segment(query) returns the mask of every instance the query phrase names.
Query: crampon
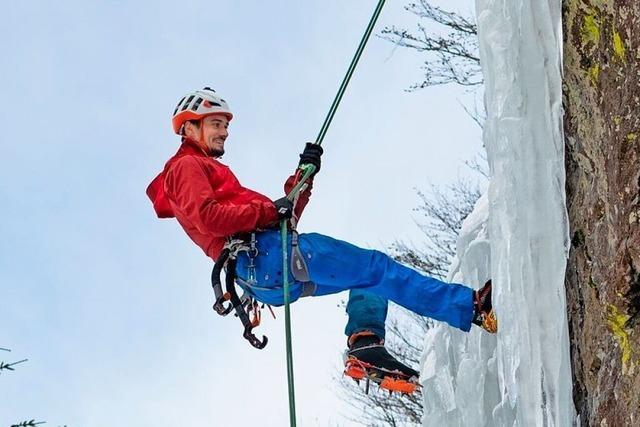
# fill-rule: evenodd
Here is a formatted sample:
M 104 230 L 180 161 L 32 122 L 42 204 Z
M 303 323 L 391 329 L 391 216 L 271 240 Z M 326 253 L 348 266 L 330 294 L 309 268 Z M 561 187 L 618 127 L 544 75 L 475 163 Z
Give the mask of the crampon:
M 365 380 L 365 393 L 368 393 L 371 380 L 375 383 L 382 389 L 389 391 L 390 395 L 394 392 L 398 392 L 404 394 L 412 394 L 420 387 L 416 377 L 411 377 L 397 370 L 392 371 L 369 364 L 349 355 L 345 362 L 345 366 L 344 375 L 352 378 L 359 384 L 361 380 Z

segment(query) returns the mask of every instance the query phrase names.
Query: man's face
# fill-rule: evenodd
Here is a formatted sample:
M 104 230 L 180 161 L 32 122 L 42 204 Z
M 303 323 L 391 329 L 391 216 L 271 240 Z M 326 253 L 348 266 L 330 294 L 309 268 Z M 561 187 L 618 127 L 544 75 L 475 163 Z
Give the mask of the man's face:
M 207 116 L 201 121 L 202 129 L 203 141 L 201 141 L 206 147 L 211 155 L 218 158 L 224 154 L 224 145 L 228 135 L 228 129 L 229 123 L 226 116 L 217 114 L 215 115 Z

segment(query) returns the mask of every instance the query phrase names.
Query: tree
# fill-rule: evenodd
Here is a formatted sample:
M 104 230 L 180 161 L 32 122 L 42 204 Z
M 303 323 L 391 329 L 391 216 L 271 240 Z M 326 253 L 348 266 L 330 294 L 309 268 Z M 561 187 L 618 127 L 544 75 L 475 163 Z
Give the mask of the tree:
M 413 49 L 425 55 L 423 67 L 425 74 L 424 80 L 410 85 L 409 92 L 437 85 L 452 83 L 471 88 L 479 88 L 483 83 L 481 74 L 476 25 L 471 18 L 432 5 L 428 0 L 421 0 L 404 7 L 418 18 L 417 28 L 415 32 L 394 26 L 383 28 L 381 37 L 401 47 Z M 428 193 L 416 190 L 421 202 L 415 210 L 419 218 L 418 224 L 426 239 L 424 247 L 420 248 L 398 240 L 390 246 L 389 252 L 396 260 L 431 276 L 444 279 L 455 252 L 456 241 L 463 221 L 472 210 L 481 193 L 478 187 L 462 179 L 444 189 L 432 186 Z M 342 380 L 341 384 L 350 404 L 360 415 L 351 419 L 366 426 L 399 426 L 421 424 L 423 410 L 421 393 L 417 392 L 408 396 L 396 394 L 391 396 L 374 389 L 367 395 L 352 381 Z M 433 322 L 391 303 L 387 328 L 387 348 L 394 356 L 414 367 L 419 366 L 422 353 L 422 340 Z M 488 178 L 483 159 L 476 159 L 466 164 L 482 176 Z M 482 126 L 484 114 L 474 105 L 473 110 L 464 109 L 478 125 Z

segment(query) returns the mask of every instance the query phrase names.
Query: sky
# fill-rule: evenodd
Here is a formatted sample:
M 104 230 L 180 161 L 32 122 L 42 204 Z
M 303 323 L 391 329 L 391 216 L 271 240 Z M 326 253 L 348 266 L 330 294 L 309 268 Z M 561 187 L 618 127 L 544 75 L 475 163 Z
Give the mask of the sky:
M 255 350 L 242 339 L 239 320 L 214 315 L 209 278 L 212 262 L 188 239 L 175 221 L 157 219 L 143 190 L 180 144 L 169 123 L 176 102 L 187 92 L 209 85 L 228 101 L 234 114 L 224 158 L 243 184 L 275 199 L 283 196 L 282 183 L 294 169 L 304 143 L 315 138 L 376 3 L 370 0 L 282 1 L 192 1 L 18 2 L 3 11 L 0 26 L 0 125 L 3 130 L 0 140 L 0 347 L 13 350 L 0 353 L 0 360 L 30 359 L 12 372 L 0 373 L 0 426 L 31 419 L 68 427 L 212 425 L 287 425 L 288 419 L 283 310 L 276 309 L 277 320 L 266 318 L 258 331 L 271 339 L 265 350 Z M 459 105 L 473 98 L 458 87 L 446 86 L 409 93 L 404 90 L 421 78 L 421 55 L 372 36 L 324 142 L 323 166 L 299 230 L 321 232 L 362 246 L 383 249 L 397 238 L 420 244 L 422 237 L 412 210 L 419 202 L 415 189 L 444 184 L 470 173 L 463 164 L 481 150 L 480 130 Z M 336 379 L 345 345 L 343 295 L 301 300 L 292 306 L 293 338 L 298 424 L 304 426 L 349 426 L 348 410 Z M 415 17 L 402 10 L 405 2 L 387 2 L 375 31 L 388 24 L 415 27 Z M 446 2 L 468 15 L 474 8 L 470 1 Z

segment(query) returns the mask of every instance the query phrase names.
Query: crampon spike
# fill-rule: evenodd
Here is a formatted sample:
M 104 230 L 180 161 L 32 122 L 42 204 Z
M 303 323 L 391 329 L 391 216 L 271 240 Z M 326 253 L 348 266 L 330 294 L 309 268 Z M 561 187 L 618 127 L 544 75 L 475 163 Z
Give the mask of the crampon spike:
M 364 367 L 356 363 L 350 363 L 350 361 L 346 362 L 344 374 L 358 381 L 366 377 L 366 371 Z M 352 360 L 354 359 L 349 359 Z
M 398 392 L 404 394 L 413 394 L 421 385 L 408 379 L 400 376 L 396 373 L 392 372 L 381 372 L 380 369 L 352 357 L 346 359 L 344 375 L 351 377 L 357 382 L 363 379 L 366 381 L 365 386 L 365 393 L 368 394 L 369 390 L 370 381 L 377 383 L 381 389 L 389 391 L 390 395 L 394 392 Z
M 385 377 L 380 384 L 380 388 L 388 390 L 390 395 L 395 391 L 406 394 L 411 394 L 417 390 L 418 384 L 402 379 L 397 379 L 389 377 Z

